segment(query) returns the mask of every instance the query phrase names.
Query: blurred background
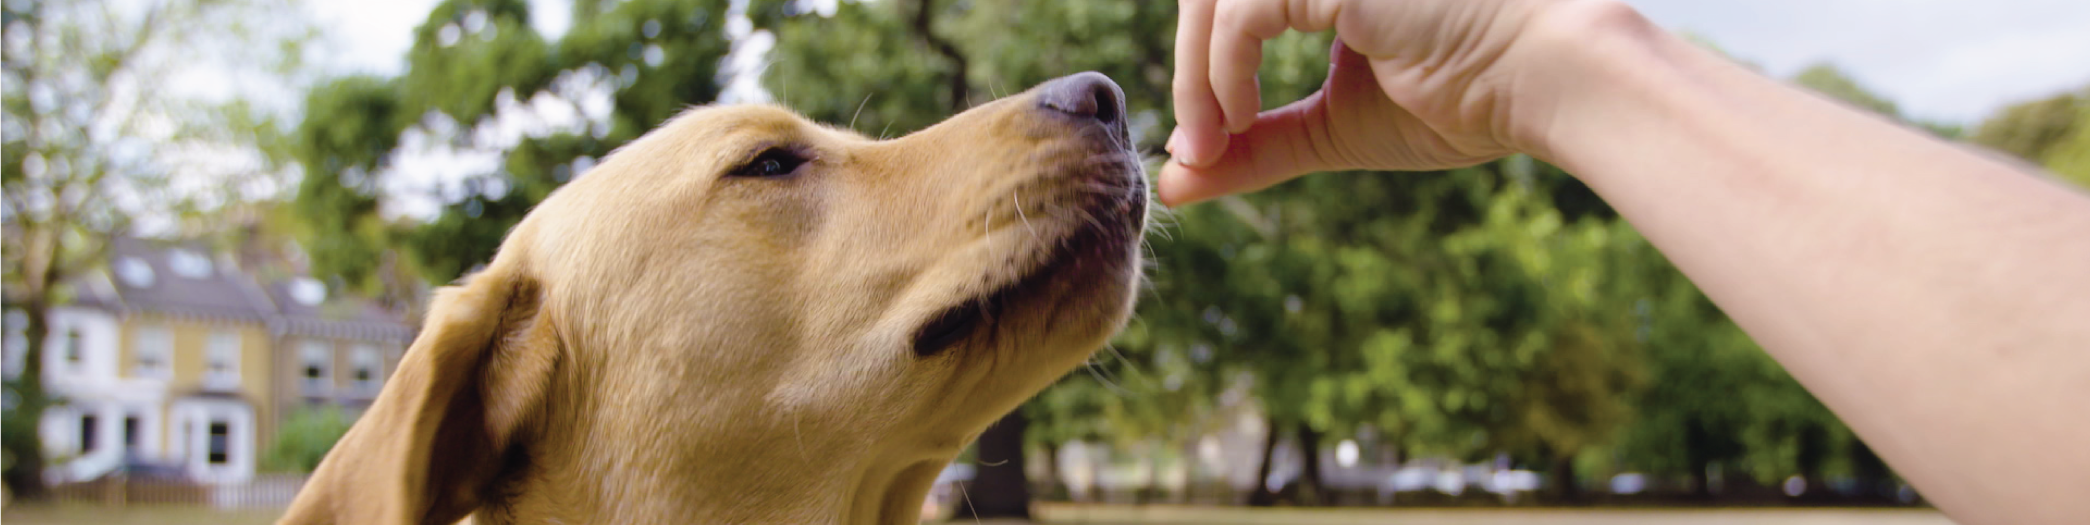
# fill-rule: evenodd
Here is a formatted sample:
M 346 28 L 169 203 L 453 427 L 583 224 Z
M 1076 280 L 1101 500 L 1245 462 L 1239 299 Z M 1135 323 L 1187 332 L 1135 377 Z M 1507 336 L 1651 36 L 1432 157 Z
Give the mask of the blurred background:
M 308 472 L 380 388 L 413 335 L 427 293 L 487 260 L 504 232 L 535 203 L 621 145 L 689 105 L 771 101 L 873 136 L 901 136 L 968 107 L 1074 71 L 1101 70 L 1125 87 L 1135 138 L 1154 155 L 1173 124 L 1169 105 L 1174 3 L 1118 0 L 370 0 L 0 0 L 5 308 L 5 518 L 11 523 L 265 523 L 281 512 Z M 1337 173 L 1164 214 L 1148 243 L 1155 264 L 1135 321 L 1111 346 L 996 426 L 946 471 L 925 507 L 931 520 L 986 518 L 1089 523 L 1237 523 L 1752 522 L 1943 523 L 1947 522 L 1584 185 L 1546 162 L 1514 157 L 1446 173 Z M 1651 18 L 1756 69 L 1943 138 L 1991 148 L 2090 186 L 2090 4 L 2065 0 L 1966 2 L 1771 1 L 1736 3 L 1634 0 Z M 1271 106 L 1311 93 L 1325 73 L 1330 34 L 1290 34 L 1267 44 L 1261 84 Z

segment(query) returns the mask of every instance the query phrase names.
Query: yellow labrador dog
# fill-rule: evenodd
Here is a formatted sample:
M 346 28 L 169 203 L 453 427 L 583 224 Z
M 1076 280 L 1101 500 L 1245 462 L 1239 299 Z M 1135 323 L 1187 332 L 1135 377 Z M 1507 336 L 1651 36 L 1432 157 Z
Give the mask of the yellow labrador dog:
M 976 108 L 905 138 L 882 141 L 811 123 L 781 108 L 748 105 L 695 108 L 621 149 L 594 170 L 554 193 L 515 228 L 485 270 L 437 293 L 422 332 L 377 400 L 325 459 L 282 521 L 296 524 L 509 523 L 620 524 L 681 523 L 914 523 L 937 473 L 988 425 L 1091 355 L 1128 317 L 1141 267 L 1140 243 L 1148 200 L 1139 161 L 1127 137 L 1121 90 L 1103 75 L 1085 72 Z

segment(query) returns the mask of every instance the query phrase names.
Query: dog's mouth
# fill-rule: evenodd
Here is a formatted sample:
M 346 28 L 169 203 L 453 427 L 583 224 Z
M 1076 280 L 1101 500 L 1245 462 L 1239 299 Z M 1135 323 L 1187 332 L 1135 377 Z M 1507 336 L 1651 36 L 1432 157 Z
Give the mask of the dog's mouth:
M 912 346 L 918 358 L 936 356 L 978 335 L 993 337 L 992 326 L 1006 315 L 1041 302 L 1047 310 L 1056 310 L 1069 301 L 1060 296 L 1085 291 L 1082 283 L 1060 283 L 1097 273 L 1098 266 L 1130 264 L 1144 225 L 1147 202 L 1144 174 L 1131 150 L 1127 149 L 1096 155 L 1097 160 L 1079 163 L 1072 170 L 1083 185 L 1070 190 L 1064 211 L 1077 226 L 1045 248 L 1049 253 L 996 288 L 945 309 L 916 330 Z

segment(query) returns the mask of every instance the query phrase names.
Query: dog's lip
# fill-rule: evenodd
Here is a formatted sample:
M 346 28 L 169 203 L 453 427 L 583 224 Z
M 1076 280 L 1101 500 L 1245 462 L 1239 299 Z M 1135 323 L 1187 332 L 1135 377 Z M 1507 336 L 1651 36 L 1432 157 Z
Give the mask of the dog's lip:
M 998 331 L 991 329 L 1003 315 L 1032 301 L 1049 300 L 1041 293 L 1064 275 L 1091 258 L 1098 259 L 1122 255 L 1115 250 L 1132 250 L 1144 219 L 1145 205 L 1145 180 L 1136 172 L 1122 175 L 1129 180 L 1124 189 L 1127 194 L 1119 198 L 1101 199 L 1091 203 L 1084 212 L 1092 215 L 1095 219 L 1081 222 L 1075 229 L 1053 241 L 1047 255 L 991 290 L 951 305 L 922 323 L 913 334 L 917 357 L 932 357 L 975 337 L 994 337 Z M 1137 164 L 1131 164 L 1129 169 L 1138 170 Z M 1046 304 L 1049 310 L 1058 307 Z

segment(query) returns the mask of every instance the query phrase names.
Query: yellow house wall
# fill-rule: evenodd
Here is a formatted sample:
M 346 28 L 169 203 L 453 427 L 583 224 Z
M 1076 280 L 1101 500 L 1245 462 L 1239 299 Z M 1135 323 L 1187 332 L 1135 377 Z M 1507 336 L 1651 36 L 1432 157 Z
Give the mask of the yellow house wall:
M 255 419 L 255 444 L 257 453 L 265 449 L 272 438 L 275 425 L 275 399 L 270 387 L 274 378 L 270 339 L 262 324 L 175 319 L 141 313 L 122 320 L 118 359 L 118 376 L 126 378 L 135 378 L 137 333 L 141 327 L 157 326 L 166 328 L 172 337 L 172 372 L 167 384 L 168 398 L 161 408 L 160 450 L 167 450 L 172 435 L 177 431 L 167 410 L 174 398 L 199 392 L 206 365 L 208 340 L 214 332 L 233 332 L 241 342 L 240 385 L 241 394 L 253 407 Z

